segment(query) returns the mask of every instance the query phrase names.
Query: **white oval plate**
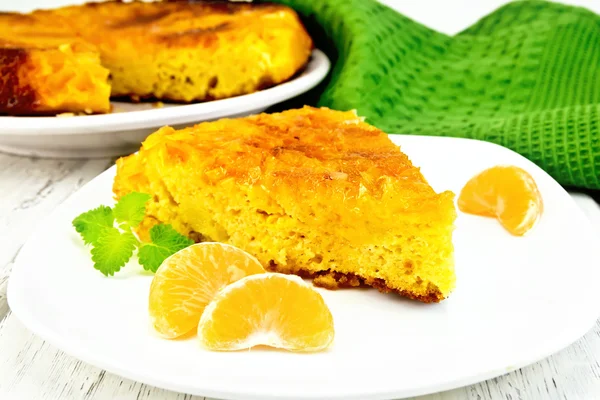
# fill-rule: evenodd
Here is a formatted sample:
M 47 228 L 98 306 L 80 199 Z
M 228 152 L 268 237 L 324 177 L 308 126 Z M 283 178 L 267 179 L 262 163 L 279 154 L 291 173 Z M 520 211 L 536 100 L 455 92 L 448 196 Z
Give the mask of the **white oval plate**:
M 140 143 L 150 133 L 162 126 L 169 125 L 178 128 L 198 122 L 221 118 L 242 116 L 261 112 L 271 106 L 304 93 L 318 85 L 326 76 L 330 68 L 330 61 L 322 51 L 315 49 L 304 71 L 292 80 L 258 92 L 226 99 L 186 105 L 165 104 L 163 108 L 157 108 L 149 103 L 136 104 L 112 101 L 115 111 L 109 114 L 66 117 L 24 117 L 0 116 L 0 151 L 29 156 L 64 158 L 84 158 L 117 156 L 131 153 L 139 148 Z
M 106 278 L 93 268 L 88 251 L 70 224 L 76 215 L 102 204 L 112 204 L 111 188 L 114 168 L 97 177 L 64 203 L 38 227 L 17 258 L 8 287 L 8 301 L 13 312 L 29 329 L 65 352 L 110 372 L 165 389 L 224 399 L 394 399 L 445 390 L 501 375 L 547 356 L 569 345 L 592 327 L 598 315 L 597 298 L 600 271 L 594 249 L 598 241 L 589 222 L 565 190 L 537 166 L 508 149 L 487 143 L 463 139 L 410 136 L 391 136 L 422 170 L 436 190 L 452 189 L 457 194 L 468 179 L 486 167 L 506 163 L 520 166 L 531 172 L 543 195 L 545 212 L 536 227 L 525 237 L 511 237 L 495 220 L 459 213 L 454 239 L 456 255 L 457 287 L 452 296 L 440 304 L 424 304 L 368 289 L 321 291 L 334 316 L 336 335 L 332 349 L 320 354 L 296 354 L 280 351 L 253 350 L 234 353 L 205 352 L 194 338 L 172 342 L 154 336 L 148 322 L 147 298 L 152 276 L 143 272 L 135 260 L 114 277 Z

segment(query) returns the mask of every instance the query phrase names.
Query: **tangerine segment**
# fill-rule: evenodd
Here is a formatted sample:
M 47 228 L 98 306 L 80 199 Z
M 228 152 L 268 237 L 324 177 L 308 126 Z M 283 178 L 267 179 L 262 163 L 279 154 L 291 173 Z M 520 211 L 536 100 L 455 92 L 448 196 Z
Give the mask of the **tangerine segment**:
M 149 303 L 149 311 L 151 322 L 155 330 L 163 337 L 172 339 L 188 333 L 196 328 L 205 307 L 223 287 L 249 275 L 264 273 L 264 269 L 256 258 L 236 247 L 221 243 L 206 242 L 192 245 L 177 252 L 165 260 L 158 269 L 154 277 L 150 288 Z
M 470 179 L 463 188 L 457 200 L 458 206 L 462 212 L 496 218 L 512 235 L 522 236 L 533 227 L 541 215 L 543 208 L 543 203 L 541 195 L 533 178 L 527 171 L 515 166 L 496 166 L 485 170 Z
M 206 308 L 198 327 L 198 334 L 202 345 L 210 350 L 227 351 L 246 349 L 260 345 L 296 351 L 318 351 L 327 348 L 334 339 L 334 325 L 332 315 L 321 295 L 312 287 L 296 276 L 277 273 L 248 276 L 222 290 Z

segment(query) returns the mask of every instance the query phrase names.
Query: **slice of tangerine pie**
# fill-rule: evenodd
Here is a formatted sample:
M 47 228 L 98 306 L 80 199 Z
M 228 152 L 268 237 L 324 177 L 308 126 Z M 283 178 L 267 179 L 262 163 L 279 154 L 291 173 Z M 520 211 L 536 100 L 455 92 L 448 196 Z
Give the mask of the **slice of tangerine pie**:
M 448 297 L 455 285 L 452 235 L 456 216 L 453 193 L 448 191 L 438 193 L 429 184 L 421 172 L 384 132 L 366 123 L 354 113 L 321 108 L 305 107 L 277 113 L 206 122 L 181 130 L 165 127 L 147 137 L 138 153 L 119 159 L 113 189 L 117 198 L 133 191 L 148 193 L 152 196 L 138 233 L 143 240 L 147 239 L 149 228 L 158 223 L 168 223 L 181 233 L 197 241 L 213 241 L 231 244 L 253 255 L 269 270 L 312 278 L 315 284 L 332 289 L 368 285 L 385 292 L 393 292 L 424 302 L 438 302 Z

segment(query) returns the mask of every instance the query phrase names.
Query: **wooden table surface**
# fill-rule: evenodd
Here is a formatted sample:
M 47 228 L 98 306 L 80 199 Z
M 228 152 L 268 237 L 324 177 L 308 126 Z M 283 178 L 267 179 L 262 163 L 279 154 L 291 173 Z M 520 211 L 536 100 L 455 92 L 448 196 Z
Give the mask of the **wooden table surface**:
M 38 221 L 84 184 L 113 164 L 113 159 L 84 160 L 51 160 L 20 157 L 0 153 L 0 400 L 101 399 L 138 400 L 143 399 L 167 400 L 200 398 L 159 389 L 119 377 L 74 359 L 29 332 L 9 310 L 6 300 L 6 285 L 14 258 Z M 421 400 L 468 400 L 565 399 L 600 399 L 600 322 L 595 327 L 573 345 L 542 361 L 504 376 L 467 387 L 417 398 Z M 574 195 L 576 200 L 594 221 L 600 235 L 600 207 L 590 198 L 584 195 Z

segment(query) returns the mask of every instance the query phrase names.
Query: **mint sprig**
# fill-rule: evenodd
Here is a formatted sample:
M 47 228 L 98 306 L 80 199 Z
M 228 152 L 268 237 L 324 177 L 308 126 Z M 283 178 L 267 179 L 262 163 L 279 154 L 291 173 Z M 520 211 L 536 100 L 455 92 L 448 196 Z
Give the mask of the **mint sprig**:
M 147 270 L 155 272 L 161 264 L 163 260 L 178 251 L 194 243 L 192 240 L 179 234 L 169 225 L 156 225 L 151 228 L 150 233 L 151 242 L 145 244 L 139 249 L 138 257 L 142 266 Z
M 191 239 L 179 233 L 170 224 L 156 224 L 150 230 L 150 241 L 145 243 L 140 242 L 133 233 L 145 217 L 147 203 L 152 196 L 144 193 L 133 192 L 122 197 L 113 208 L 103 205 L 83 213 L 76 217 L 72 222 L 75 229 L 80 235 L 85 245 L 91 246 L 91 256 L 95 268 L 106 276 L 112 276 L 124 267 L 138 248 L 138 261 L 145 270 L 155 272 L 165 259 L 176 252 L 194 243 Z
M 96 244 L 100 236 L 102 236 L 104 229 L 114 226 L 114 217 L 111 208 L 106 206 L 99 206 L 99 207 L 81 214 L 73 220 L 73 224 L 77 232 L 79 232 L 85 244 Z
M 106 229 L 103 233 L 93 245 L 91 252 L 95 268 L 107 276 L 112 276 L 122 268 L 130 259 L 136 247 L 137 240 L 131 232 L 120 232 L 118 228 L 111 227 Z
M 113 208 L 113 214 L 116 221 L 121 224 L 125 224 L 131 228 L 134 229 L 141 223 L 145 216 L 146 210 L 146 203 L 150 200 L 151 196 L 145 193 L 133 192 L 122 197 Z

